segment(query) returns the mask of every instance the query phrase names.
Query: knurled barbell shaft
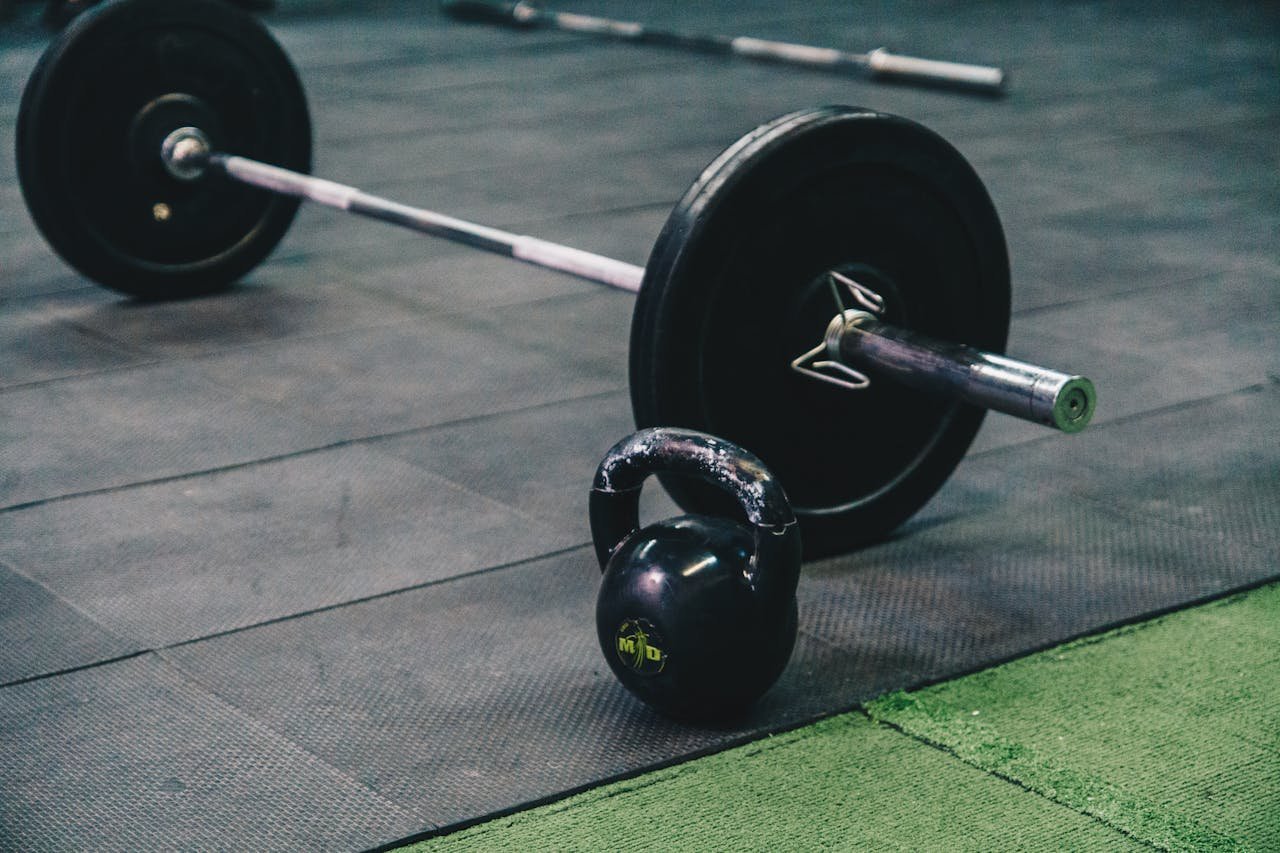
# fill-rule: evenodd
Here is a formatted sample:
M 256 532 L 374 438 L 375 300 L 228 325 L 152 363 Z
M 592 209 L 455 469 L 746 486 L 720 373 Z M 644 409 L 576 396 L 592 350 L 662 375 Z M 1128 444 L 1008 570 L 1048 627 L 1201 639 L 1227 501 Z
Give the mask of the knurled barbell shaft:
M 916 390 L 934 393 L 1071 433 L 1078 432 L 1087 426 L 1096 408 L 1096 393 L 1091 381 L 1082 376 L 1067 374 L 961 344 L 949 343 L 885 322 L 865 311 L 849 311 L 833 320 L 827 335 L 827 355 L 852 367 L 874 371 Z
M 1072 433 L 1084 429 L 1093 413 L 1096 395 L 1089 380 L 964 346 L 945 342 L 884 322 L 865 312 L 849 311 L 833 320 L 826 337 L 829 357 L 855 367 L 877 368 L 909 387 L 960 400 Z M 238 156 L 210 151 L 204 134 L 193 128 L 180 128 L 167 137 L 160 153 L 167 168 L 181 180 L 196 180 L 210 169 L 238 182 L 383 221 L 624 290 L 637 293 L 645 273 L 642 267 L 525 235 L 519 235 L 371 195 L 356 188 Z
M 356 188 L 277 167 L 242 157 L 219 153 L 204 155 L 209 166 L 237 181 L 277 193 L 299 197 L 330 207 L 387 222 L 459 243 L 631 292 L 638 292 L 644 273 L 642 267 L 525 235 L 520 235 L 392 201 L 362 191 Z

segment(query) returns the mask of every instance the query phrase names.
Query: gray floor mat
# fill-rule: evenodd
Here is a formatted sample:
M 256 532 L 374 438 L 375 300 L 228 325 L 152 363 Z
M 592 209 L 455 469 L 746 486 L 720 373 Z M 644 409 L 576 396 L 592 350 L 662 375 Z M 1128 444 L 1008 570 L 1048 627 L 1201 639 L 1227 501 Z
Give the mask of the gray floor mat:
M 1257 4 L 881 4 L 852 16 L 842 4 L 681 4 L 596 0 L 577 9 L 673 26 L 1002 64 L 1012 72 L 1011 96 L 998 100 L 585 39 L 449 24 L 431 3 L 291 0 L 267 19 L 297 62 L 316 116 L 317 165 L 328 176 L 457 215 L 643 264 L 670 207 L 713 154 L 759 122 L 800 106 L 849 102 L 912 116 L 951 139 L 987 183 L 1005 224 L 1015 278 L 1011 353 L 1090 374 L 1101 392 L 1095 427 L 1069 439 L 993 415 L 950 483 L 889 542 L 806 566 L 800 590 L 802 633 L 791 667 L 749 717 L 719 730 L 679 726 L 649 715 L 609 676 L 591 630 L 597 572 L 586 544 L 585 491 L 601 453 L 632 426 L 625 376 L 630 297 L 506 260 L 324 210 L 306 208 L 274 256 L 225 296 L 168 305 L 137 305 L 89 284 L 54 257 L 23 211 L 12 154 L 18 93 L 42 46 L 37 3 L 21 3 L 0 40 L 0 298 L 0 849 L 361 849 L 482 817 L 839 710 L 879 692 L 967 671 L 1070 636 L 1235 589 L 1280 574 L 1280 262 L 1274 246 L 1279 220 L 1280 14 Z M 657 488 L 646 490 L 646 518 L 674 511 Z

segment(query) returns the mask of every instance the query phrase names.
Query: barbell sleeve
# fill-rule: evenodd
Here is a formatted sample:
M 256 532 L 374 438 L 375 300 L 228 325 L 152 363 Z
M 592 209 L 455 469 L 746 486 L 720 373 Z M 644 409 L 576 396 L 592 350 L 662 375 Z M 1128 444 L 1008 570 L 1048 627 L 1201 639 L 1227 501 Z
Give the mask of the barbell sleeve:
M 998 91 L 1002 90 L 1006 82 L 1006 74 L 1002 69 L 995 67 L 919 58 L 890 53 L 882 47 L 865 54 L 865 65 L 875 74 L 886 77 L 916 78 L 950 83 L 962 86 Z
M 826 339 L 828 356 L 850 366 L 884 376 L 908 387 L 965 402 L 1072 433 L 1081 431 L 1089 424 L 1096 407 L 1096 392 L 1090 379 L 1038 366 L 962 344 L 940 341 L 922 333 L 889 324 L 864 311 L 850 310 L 832 320 Z

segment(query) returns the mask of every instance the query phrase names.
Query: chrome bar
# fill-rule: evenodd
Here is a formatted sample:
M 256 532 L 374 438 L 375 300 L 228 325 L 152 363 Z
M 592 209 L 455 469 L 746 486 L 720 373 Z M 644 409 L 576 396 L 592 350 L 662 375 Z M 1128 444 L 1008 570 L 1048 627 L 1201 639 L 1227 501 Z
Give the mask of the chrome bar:
M 326 206 L 386 222 L 542 267 L 552 269 L 633 293 L 638 292 L 644 273 L 643 267 L 529 236 L 517 234 L 399 203 L 364 192 L 356 188 L 241 157 L 211 151 L 203 134 L 194 128 L 180 128 L 167 137 L 162 147 L 162 159 L 170 172 L 183 180 L 194 180 L 210 168 L 236 181 L 280 194 L 298 197 Z
M 642 267 L 525 235 L 520 235 L 392 201 L 343 185 L 235 156 L 216 154 L 209 156 L 209 164 L 235 180 L 275 192 L 304 198 L 318 203 L 526 262 L 536 266 L 553 269 L 630 292 L 638 292 L 645 271 Z
M 868 312 L 849 310 L 833 319 L 825 339 L 829 358 L 857 368 L 878 374 L 920 391 L 934 393 L 1072 433 L 1085 429 L 1096 409 L 1096 392 L 1090 379 L 1049 369 L 964 345 L 940 341 L 922 334 L 886 323 Z
M 864 53 L 752 37 L 668 31 L 637 22 L 617 20 L 578 13 L 556 11 L 527 0 L 492 2 L 485 0 L 445 0 L 443 8 L 448 15 L 465 20 L 491 22 L 520 28 L 547 27 L 573 32 L 714 54 L 731 54 L 751 59 L 788 63 L 821 68 L 859 68 L 878 76 L 969 87 L 999 94 L 1006 82 L 1005 72 L 997 67 L 933 60 L 895 54 L 881 48 Z

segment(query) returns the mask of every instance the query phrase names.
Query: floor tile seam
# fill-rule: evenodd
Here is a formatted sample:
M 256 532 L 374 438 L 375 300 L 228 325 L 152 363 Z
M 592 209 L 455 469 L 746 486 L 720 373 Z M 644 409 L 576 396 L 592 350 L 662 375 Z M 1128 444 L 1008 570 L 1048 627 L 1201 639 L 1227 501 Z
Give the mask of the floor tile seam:
M 1137 216 L 1161 216 L 1159 212 L 1153 212 L 1151 203 L 1133 198 L 1124 198 L 1091 203 L 1082 207 L 1044 214 L 1038 213 L 1023 220 L 1039 227 L 1052 230 L 1064 228 L 1078 231 L 1081 227 L 1078 221 L 1082 215 L 1121 214 L 1131 212 Z M 1181 200 L 1211 196 L 1215 199 L 1223 196 L 1222 190 L 1232 190 L 1236 185 L 1218 181 L 1211 184 L 1177 193 Z M 1243 178 L 1238 186 L 1243 188 L 1242 194 L 1251 199 L 1268 191 L 1253 181 Z M 1211 220 L 1188 216 L 1185 223 L 1189 229 L 1194 227 L 1199 234 L 1203 233 L 1207 224 L 1213 224 Z M 1161 229 L 1143 224 L 1130 232 L 1138 238 L 1151 233 L 1159 235 Z M 1238 265 L 1209 270 L 1209 275 L 1223 275 L 1237 270 Z M 1278 181 L 1275 190 L 1280 190 Z
M 431 579 L 325 605 L 318 606 L 256 622 L 166 644 L 151 650 L 158 652 L 171 651 L 292 622 L 303 620 L 404 595 L 454 584 L 493 574 L 518 570 L 548 560 L 587 550 L 592 547 L 591 542 L 582 542 L 537 554 L 474 569 L 446 577 Z
M 572 110 L 568 108 L 546 110 L 536 116 L 513 118 L 494 113 L 480 112 L 465 115 L 469 121 L 440 126 L 430 121 L 428 115 L 421 116 L 421 124 L 411 125 L 403 124 L 379 134 L 377 140 L 391 142 L 442 137 L 463 137 L 505 129 L 534 129 L 540 127 L 569 127 L 574 120 L 589 119 L 602 124 L 611 118 L 633 114 L 636 108 L 626 109 L 609 103 L 598 107 Z M 336 126 L 321 124 L 317 129 L 317 143 L 320 151 L 327 156 L 330 151 L 357 151 L 368 137 Z M 491 164 L 485 167 L 453 167 L 440 171 L 423 173 L 423 177 L 443 178 L 468 175 L 478 172 L 491 172 L 503 164 Z M 528 155 L 522 154 L 518 160 L 513 158 L 512 166 L 524 163 L 535 165 L 544 161 L 528 159 Z M 621 148 L 622 153 L 644 153 L 648 148 Z M 442 89 L 428 89 L 421 94 L 426 97 Z M 352 96 L 344 100 L 363 102 L 368 99 Z M 563 158 L 545 160 L 551 163 L 562 162 Z M 481 88 L 473 83 L 464 88 Z M 396 102 L 388 100 L 386 106 L 394 106 Z M 465 87 L 446 87 L 449 91 Z
M 1093 513 L 1102 518 L 1132 522 L 1139 522 L 1148 529 L 1156 526 L 1172 532 L 1176 531 L 1209 547 L 1235 546 L 1255 555 L 1265 563 L 1269 558 L 1280 560 L 1280 547 L 1231 538 L 1221 533 L 1199 527 L 1152 512 L 1146 511 L 1134 504 L 1124 502 L 1123 498 L 1111 499 L 1095 493 L 1077 491 L 1067 487 L 1044 486 L 1043 481 L 1026 478 L 1016 469 L 1001 471 L 1005 477 L 1015 479 L 1024 484 L 1036 486 L 1039 492 L 1035 503 L 1061 503 L 1061 499 L 1065 497 L 1078 504 L 1083 503 L 1090 505 Z M 995 451 L 984 451 L 981 456 L 985 458 Z M 1017 447 L 1025 447 L 1025 443 Z
M 99 376 L 144 370 L 167 364 L 196 363 L 230 354 L 252 351 L 290 343 L 319 341 L 358 332 L 393 328 L 418 323 L 436 316 L 451 316 L 449 312 L 426 311 L 421 303 L 415 307 L 405 304 L 404 309 L 417 311 L 417 315 L 391 320 L 357 324 L 338 329 L 299 333 L 264 340 L 247 342 L 209 351 L 170 354 L 138 346 L 123 338 L 118 338 L 64 318 L 56 318 L 57 322 L 68 326 L 100 342 L 116 347 L 135 359 L 124 364 L 1 386 L 0 395 L 20 390 L 26 390 L 88 379 Z M 201 373 L 211 383 L 226 389 L 239 390 L 235 386 L 219 381 L 215 375 Z M 371 295 L 383 297 L 386 293 L 364 288 Z M 247 283 L 238 287 L 256 287 Z
M 398 100 L 435 94 L 502 89 L 508 82 L 499 75 L 478 80 L 446 82 L 426 85 L 410 85 L 385 95 L 360 91 L 345 90 L 341 94 L 319 96 L 313 100 L 318 105 L 339 105 L 346 102 L 376 100 L 392 103 Z M 627 77 L 638 71 L 645 73 L 675 70 L 687 67 L 694 71 L 700 66 L 682 57 L 673 56 L 654 59 L 620 68 L 603 65 L 594 73 L 587 71 L 566 71 L 538 76 L 536 83 L 550 87 L 581 82 Z M 427 60 L 406 58 L 405 62 L 399 64 L 427 71 L 434 65 L 448 66 L 453 60 L 436 55 Z M 299 73 L 305 77 L 309 72 L 326 73 L 337 69 L 323 64 L 309 63 L 299 68 Z M 579 46 L 573 50 L 565 50 L 571 45 L 567 42 L 552 49 L 528 52 L 532 55 L 547 53 L 588 53 Z M 386 69 L 382 62 L 372 61 L 369 68 L 382 72 Z M 504 52 L 494 51 L 493 55 L 507 56 Z
M 341 449 L 350 446 L 359 447 L 366 446 L 377 452 L 378 443 L 470 424 L 478 424 L 493 419 L 513 417 L 523 413 L 618 395 L 626 392 L 626 386 L 615 386 L 604 390 L 558 398 L 507 408 L 500 408 L 474 415 L 455 418 L 445 421 L 409 426 L 387 432 L 351 436 L 319 446 L 261 458 L 234 465 L 233 468 L 244 468 Z M 298 418 L 318 428 L 324 428 L 330 422 L 305 412 L 295 413 L 288 404 L 248 394 L 242 398 L 271 408 L 284 417 Z M 469 493 L 480 495 L 467 485 L 450 479 L 443 473 L 386 452 L 379 452 L 381 456 L 397 459 L 444 481 L 458 486 Z M 205 471 L 191 472 L 190 477 L 221 473 L 220 467 Z M 514 506 L 509 506 L 489 497 L 492 501 L 521 516 Z M 171 479 L 186 479 L 188 475 L 178 475 Z M 0 506 L 0 515 L 9 508 Z
M 66 327 L 100 345 L 104 345 L 114 350 L 125 359 L 123 363 L 112 366 L 97 367 L 77 372 L 60 374 L 43 378 L 0 385 L 0 395 L 101 376 L 154 367 L 168 361 L 165 357 L 138 347 L 65 317 L 54 316 L 53 322 Z
M 400 329 L 423 324 L 433 319 L 462 315 L 467 312 L 434 311 L 423 303 L 415 307 L 407 304 L 399 307 L 415 312 L 410 316 L 356 324 L 333 329 L 323 329 L 246 342 L 212 350 L 162 356 L 161 360 L 166 363 L 198 363 L 211 361 L 230 355 L 267 350 L 276 347 L 331 341 L 365 333 Z M 223 381 L 214 374 L 201 374 L 221 387 L 239 392 L 241 387 L 234 383 Z M 380 298 L 382 294 L 372 290 L 360 288 L 361 292 Z M 247 282 L 242 286 L 267 289 L 268 285 L 255 285 Z M 287 292 L 292 287 L 270 288 L 282 292 Z M 271 402 L 264 399 L 258 402 Z
M 311 70 L 330 74 L 340 72 L 350 75 L 363 75 L 377 72 L 377 76 L 385 76 L 386 71 L 408 66 L 419 67 L 430 64 L 446 64 L 488 62 L 495 58 L 515 54 L 535 56 L 581 51 L 582 41 L 560 33 L 542 34 L 521 44 L 517 38 L 515 47 L 493 44 L 479 44 L 472 47 L 458 46 L 426 56 L 427 43 L 417 46 L 406 41 L 372 57 L 347 60 L 326 59 L 314 54 L 318 58 L 311 60 L 310 48 L 299 49 L 300 44 L 320 39 L 319 33 L 308 33 L 307 29 L 339 25 L 333 22 L 310 22 L 303 26 L 266 17 L 263 22 L 275 40 L 281 43 L 304 77 Z M 360 31 L 359 19 L 341 26 L 352 32 Z M 423 34 L 444 29 L 438 26 L 429 25 L 421 27 Z M 307 58 L 300 61 L 299 56 Z
M 332 421 L 307 407 L 298 412 L 289 400 L 282 400 L 248 391 L 234 380 L 225 378 L 216 371 L 207 368 L 207 364 L 231 355 L 291 346 L 299 342 L 310 343 L 343 339 L 371 331 L 409 329 L 418 326 L 428 332 L 431 321 L 447 320 L 468 321 L 467 331 L 483 335 L 492 331 L 490 315 L 495 311 L 596 298 L 600 291 L 584 291 L 579 293 L 561 293 L 479 307 L 440 306 L 437 310 L 425 306 L 419 315 L 380 325 L 319 332 L 304 338 L 299 336 L 255 342 L 214 352 L 175 356 L 163 363 L 191 363 L 205 380 L 238 398 L 266 407 L 286 418 L 301 420 L 321 429 L 331 426 Z M 556 343 L 508 335 L 503 342 L 510 345 L 514 342 L 522 353 L 540 352 L 563 357 L 566 363 L 587 366 L 599 363 L 595 358 L 575 358 L 570 354 L 559 351 Z M 456 418 L 446 423 L 454 425 L 495 415 L 508 415 L 557 403 L 566 403 L 599 395 L 617 393 L 618 388 L 544 402 L 491 411 L 477 416 Z M 352 437 L 348 441 L 362 441 L 411 433 L 434 428 L 436 423 L 407 427 L 389 433 Z
M 898 686 L 883 691 L 877 696 L 854 705 L 854 710 L 896 691 L 913 693 L 945 683 L 986 672 L 1065 646 L 1088 645 L 1094 639 L 1104 635 L 1121 636 L 1142 630 L 1143 623 L 1160 620 L 1188 609 L 1211 605 L 1243 595 L 1260 588 L 1280 582 L 1280 566 L 1274 572 L 1227 588 L 1181 600 L 1146 611 L 1131 614 L 1097 625 L 1087 626 L 1058 638 L 1050 638 L 1008 653 L 961 667 L 941 667 L 942 671 L 922 678 L 917 677 Z M 856 653 L 859 648 L 848 646 L 835 639 L 827 638 L 826 642 L 844 653 Z
M 20 687 L 27 684 L 73 675 L 80 672 L 97 669 L 107 666 L 128 661 L 154 653 L 156 649 L 140 648 L 132 651 L 57 669 L 32 674 L 0 683 L 0 690 Z
M 372 331 L 398 329 L 441 319 L 469 319 L 484 320 L 491 311 L 582 297 L 599 291 L 585 290 L 581 293 L 564 293 L 503 300 L 490 304 L 456 306 L 423 302 L 372 285 L 358 284 L 342 284 L 343 288 L 367 294 L 375 300 L 411 312 L 411 316 L 355 324 L 335 329 L 322 329 L 238 344 L 215 350 L 167 355 L 161 352 L 142 350 L 155 363 L 175 363 L 209 361 L 231 354 L 266 349 L 276 346 L 319 342 Z M 249 289 L 287 291 L 295 286 L 273 287 L 247 281 L 234 287 L 240 290 Z M 238 391 L 240 386 L 220 381 L 215 375 L 208 375 L 209 379 L 223 387 Z M 130 346 L 129 342 L 107 336 L 102 338 L 119 346 Z
M 559 299 L 581 298 L 595 292 L 544 295 L 528 299 L 513 298 L 488 305 L 456 307 L 415 301 L 406 297 L 398 297 L 373 285 L 345 285 L 350 288 L 410 311 L 413 315 L 390 320 L 361 323 L 340 328 L 305 332 L 267 339 L 240 343 L 209 351 L 170 354 L 138 347 L 126 339 L 113 337 L 62 319 L 58 320 L 95 339 L 121 349 L 137 358 L 124 364 L 0 386 L 0 395 L 20 391 L 85 380 L 100 376 L 146 370 L 162 365 L 207 362 L 238 353 L 245 353 L 301 343 L 315 343 L 372 331 L 397 329 L 440 319 L 483 318 L 487 312 L 538 304 Z M 221 379 L 216 373 L 202 371 L 201 376 L 214 385 L 244 398 L 273 407 L 279 407 L 278 401 L 241 394 L 241 386 Z M 256 287 L 247 283 L 241 287 Z
M 1130 143 L 1163 138 L 1173 138 L 1205 127 L 1202 123 L 1190 120 L 1183 123 L 1178 123 L 1159 130 L 1151 130 L 1127 131 L 1118 129 L 1109 131 L 1097 131 L 1072 137 L 1068 140 L 1056 143 L 1058 151 L 1065 152 L 1084 150 L 1092 148 L 1112 148 L 1118 143 Z M 1260 116 L 1242 121 L 1261 121 Z M 1105 210 L 1111 204 L 1100 207 Z M 1139 89 L 1135 91 L 1146 91 Z
M 81 372 L 63 374 L 5 385 L 0 385 L 0 396 L 81 381 L 152 368 L 168 363 L 168 360 L 160 358 L 141 358 L 117 365 L 92 368 Z
M 537 800 L 482 815 L 470 820 L 432 830 L 378 849 L 390 850 L 440 835 L 458 832 L 491 823 L 495 832 L 502 833 L 506 827 L 497 825 L 505 819 L 512 819 L 534 810 L 544 810 L 549 814 L 559 814 L 583 808 L 589 808 L 700 772 L 700 762 L 734 750 L 742 750 L 743 758 L 752 758 L 823 736 L 812 727 L 850 712 L 844 711 L 827 714 L 783 727 L 741 736 L 729 745 L 713 745 L 671 758 L 639 770 L 630 771 L 601 780 L 581 784 L 570 789 L 551 794 Z M 478 835 L 489 835 L 490 830 L 479 830 Z
M 1210 84 L 1239 81 L 1240 65 L 1251 67 L 1257 63 L 1257 57 L 1251 56 L 1241 61 L 1236 59 L 1214 65 L 1199 64 L 1185 69 L 1170 65 L 1159 68 L 1163 75 L 1154 83 L 1139 81 L 1117 86 L 1111 81 L 1104 90 L 1074 90 L 1075 95 L 1094 100 L 1109 93 L 1151 95 L 1146 99 L 1154 103 L 1169 96 L 1175 96 L 1185 91 L 1195 92 L 1206 84 Z M 1125 46 L 1117 45 L 1115 52 L 1101 57 L 1091 63 L 1090 67 L 1101 67 L 1114 59 L 1131 60 L 1136 55 L 1131 51 L 1125 50 Z M 1121 68 L 1127 70 L 1151 68 L 1150 62 L 1133 64 L 1120 64 Z M 1043 96 L 1051 98 L 1061 98 L 1060 93 L 1047 93 Z M 1216 122 L 1208 122 L 1208 126 L 1216 126 Z
M 897 723 L 877 717 L 864 705 L 858 709 L 871 723 L 894 732 L 908 740 L 940 753 L 951 761 L 976 770 L 988 777 L 996 779 L 1012 787 L 1061 809 L 1099 823 L 1115 834 L 1154 850 L 1169 850 L 1168 846 L 1152 839 L 1127 831 L 1106 816 L 1073 806 L 1035 785 L 1012 774 L 1001 772 L 976 761 L 969 760 L 947 744 L 908 730 Z
M 206 696 L 230 713 L 246 727 L 309 759 L 326 774 L 345 786 L 362 791 L 390 810 L 397 818 L 407 823 L 437 825 L 411 804 L 397 802 L 380 791 L 338 767 L 322 756 L 243 707 L 207 684 L 198 675 L 182 665 L 180 661 L 165 653 L 168 646 L 148 651 L 162 665 L 170 669 L 195 692 Z
M 1124 301 L 1137 296 L 1184 287 L 1188 285 L 1218 279 L 1225 273 L 1218 271 L 1209 272 L 1197 271 L 1172 276 L 1155 283 L 1119 290 L 1110 290 L 1103 294 L 1097 294 L 1041 304 L 1033 305 L 1011 311 L 1011 317 L 1015 319 L 1032 317 L 1087 305 L 1095 306 Z
M 197 470 L 40 498 L 8 505 L 0 505 L 0 515 L 19 512 L 43 506 L 221 474 L 337 450 L 350 446 L 375 445 L 380 442 L 481 422 L 489 419 L 514 416 L 521 413 L 621 395 L 626 391 L 622 389 L 611 389 L 536 404 L 424 425 L 415 426 L 393 431 L 346 438 L 320 445 Z
M 398 292 L 385 290 L 377 283 L 355 283 L 346 286 L 358 291 L 379 294 L 396 303 L 403 302 L 407 308 L 415 306 L 420 316 L 414 322 L 425 320 L 473 318 L 489 322 L 493 313 L 520 308 L 550 305 L 559 302 L 575 302 L 598 297 L 602 294 L 618 292 L 617 288 L 563 274 L 569 280 L 582 285 L 581 289 L 554 293 L 526 296 L 515 295 L 483 303 L 472 303 L 459 307 L 446 303 L 419 302 L 412 297 Z M 270 345 L 270 341 L 262 345 Z
M 450 485 L 484 505 L 525 522 L 535 529 L 544 533 L 568 533 L 568 527 L 560 520 L 535 514 L 476 489 L 449 476 L 445 473 L 420 462 L 408 455 L 402 456 L 371 444 L 368 450 L 386 459 L 409 466 L 428 475 L 434 479 Z M 584 471 L 583 486 L 583 495 L 588 492 L 586 473 Z
M 1280 577 L 1280 568 L 1275 576 L 1258 580 L 1241 587 L 1210 595 L 1203 600 L 1187 604 L 1177 604 L 1163 609 L 1148 617 L 1124 623 L 1103 631 L 1088 634 L 1053 647 L 1066 651 L 1091 647 L 1116 639 L 1136 636 L 1148 631 L 1159 630 L 1170 621 L 1189 611 L 1204 612 L 1237 604 L 1256 591 L 1275 585 Z M 1023 661 L 1033 656 L 1028 655 L 1016 660 Z
M 13 304 L 33 301 L 53 299 L 76 293 L 100 291 L 101 287 L 82 277 L 69 266 L 64 263 L 57 272 L 22 278 L 26 284 L 34 283 L 38 285 L 70 277 L 78 278 L 78 284 L 52 290 L 12 295 L 0 295 L 0 310 L 6 310 Z M 29 242 L 35 243 L 41 241 L 37 234 L 31 233 Z M 53 249 L 49 248 L 48 253 L 51 258 L 57 256 Z
M 1261 140 L 1265 135 L 1265 131 L 1260 126 L 1280 119 L 1280 111 L 1263 106 L 1264 112 L 1251 116 L 1239 116 L 1223 120 L 1216 117 L 1211 120 L 1192 121 L 1172 127 L 1146 129 L 1138 128 L 1120 135 L 1113 141 L 1135 141 L 1147 139 L 1153 140 L 1175 138 L 1197 130 L 1249 130 L 1257 127 L 1257 134 Z
M 640 780 L 634 789 L 639 790 L 647 786 L 644 780 L 648 777 L 670 771 L 681 773 L 686 765 L 740 747 L 748 747 L 771 738 L 785 736 L 823 721 L 856 710 L 857 705 L 849 705 L 830 711 L 806 715 L 796 719 L 734 735 L 651 763 L 623 771 L 610 773 L 600 778 L 467 819 L 444 824 L 433 830 L 420 833 L 371 849 L 370 853 L 382 853 L 432 838 L 460 832 L 485 823 L 511 818 L 534 809 L 558 806 L 573 798 L 607 787 Z
M 85 610 L 76 602 L 63 598 L 60 593 L 38 577 L 31 576 L 10 560 L 0 558 L 0 566 L 37 587 L 60 605 L 65 607 L 111 639 L 120 641 L 122 645 L 138 647 L 140 643 L 130 636 L 121 633 L 105 624 L 94 614 Z M 30 679 L 25 677 L 11 682 L 0 682 L 0 689 L 14 683 L 20 683 Z M 138 653 L 136 651 L 119 656 L 122 657 L 131 657 Z
M 11 687 L 96 667 L 102 664 L 127 660 L 146 654 L 150 650 L 143 648 L 141 643 L 105 624 L 94 614 L 83 609 L 77 602 L 66 599 L 44 581 L 25 572 L 9 560 L 0 559 L 0 566 L 37 587 L 60 605 L 66 608 L 111 639 L 119 641 L 121 645 L 132 650 L 108 658 L 63 668 L 54 671 L 37 673 L 6 681 L 0 682 L 0 689 Z
M 1140 522 L 1148 528 L 1156 526 L 1172 531 L 1177 531 L 1195 539 L 1208 546 L 1235 546 L 1254 553 L 1265 564 L 1270 559 L 1280 560 L 1280 547 L 1234 539 L 1217 532 L 1200 528 L 1150 512 L 1146 512 L 1131 504 L 1126 504 L 1121 501 L 1111 501 L 1095 494 L 1070 493 L 1071 497 L 1092 504 L 1099 515 L 1114 519 L 1118 516 L 1127 521 Z
M 589 541 L 498 564 L 490 565 L 442 578 L 437 578 L 310 608 L 209 633 L 148 647 L 142 645 L 130 652 L 48 672 L 31 675 L 0 684 L 0 689 L 46 680 L 127 661 L 143 656 L 157 654 L 198 645 L 287 623 L 404 595 L 509 570 L 514 571 L 542 561 L 587 550 L 593 547 Z
M 90 339 L 121 350 L 126 355 L 140 359 L 147 358 L 156 358 L 155 354 L 143 348 L 139 348 L 126 341 L 119 340 L 100 330 L 96 329 L 68 316 L 59 316 L 55 314 L 53 321 L 59 325 L 68 327 Z
M 713 148 L 718 152 L 757 126 L 752 119 L 744 119 L 736 134 L 712 129 L 673 139 L 652 135 L 642 135 L 634 141 L 606 150 L 611 163 L 621 164 L 637 160 L 652 161 L 655 155 L 665 155 L 692 149 Z M 513 150 L 507 158 L 416 173 L 413 179 L 417 183 L 483 175 L 487 176 L 506 171 L 523 173 L 549 166 L 571 165 L 582 161 L 583 151 L 565 144 L 533 156 Z M 462 137 L 475 136 L 484 126 L 467 126 L 439 134 L 430 134 L 412 128 L 381 136 L 379 140 L 412 139 L 420 140 L 437 135 Z M 403 186 L 403 179 L 395 182 L 374 179 L 365 182 L 360 188 L 368 192 L 393 196 L 395 186 Z M 322 138 L 318 143 L 325 151 L 340 150 L 356 153 L 363 150 L 363 140 L 351 139 L 352 144 L 339 140 L 327 142 Z M 549 125 L 545 115 L 526 121 L 504 123 L 504 126 L 530 128 Z M 689 173 L 694 175 L 712 159 L 704 156 L 689 159 Z M 584 118 L 579 113 L 565 114 L 565 121 Z M 654 201 L 635 206 L 654 206 L 661 202 Z M 592 150 L 592 156 L 599 154 L 599 150 Z
M 1056 138 L 1047 145 L 1042 145 L 1041 149 L 1051 155 L 1060 155 L 1092 147 L 1102 148 L 1127 139 L 1130 134 L 1100 126 L 1090 131 L 1085 131 L 1077 126 L 1072 134 Z M 1058 92 L 1027 93 L 1016 90 L 1018 72 L 1015 66 L 1012 73 L 1013 84 L 1008 92 L 996 99 L 997 104 L 1004 103 L 1009 109 L 1034 110 L 1073 103 L 1073 99 Z M 1134 82 L 1134 83 L 1108 87 L 1105 92 L 1108 96 L 1144 94 L 1160 97 L 1159 84 L 1155 89 L 1150 83 Z M 948 137 L 952 142 L 969 144 L 987 138 L 984 132 L 973 129 L 956 128 Z M 1144 131 L 1152 136 L 1166 133 L 1171 135 L 1193 129 L 1193 125 L 1179 129 Z M 1165 87 L 1169 93 L 1186 88 L 1186 82 L 1169 81 Z M 1083 98 L 1098 98 L 1098 92 L 1076 93 Z M 1007 133 L 1002 138 L 1008 139 L 1018 137 Z M 952 113 L 946 112 L 943 118 L 952 118 Z M 992 96 L 977 96 L 990 101 Z M 931 111 L 929 115 L 938 116 L 938 112 Z M 1044 138 L 1041 133 L 1036 139 Z

